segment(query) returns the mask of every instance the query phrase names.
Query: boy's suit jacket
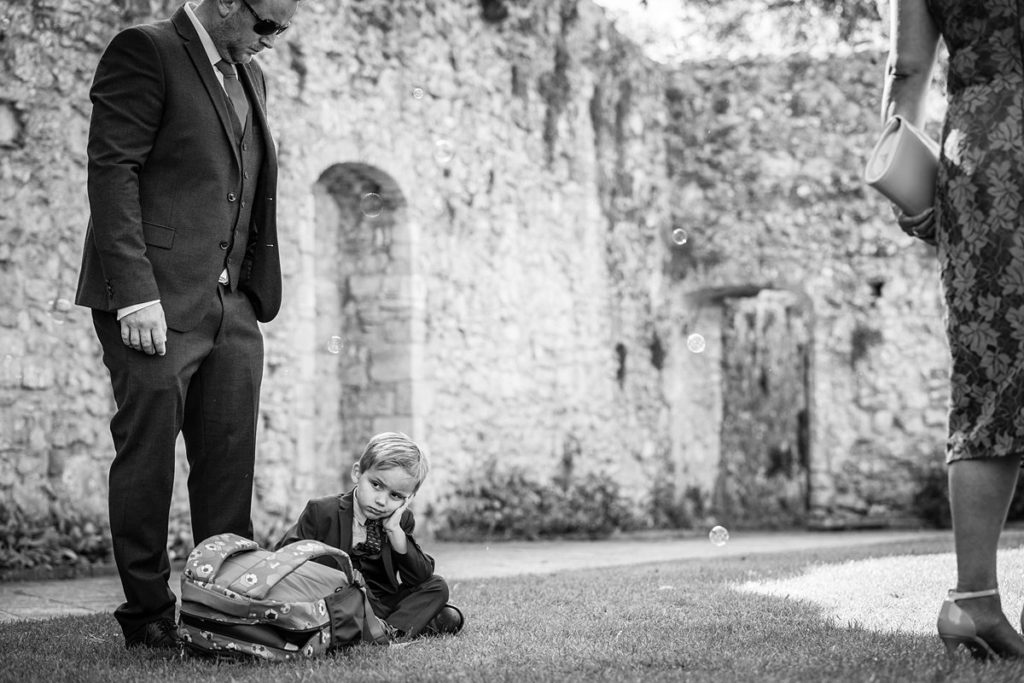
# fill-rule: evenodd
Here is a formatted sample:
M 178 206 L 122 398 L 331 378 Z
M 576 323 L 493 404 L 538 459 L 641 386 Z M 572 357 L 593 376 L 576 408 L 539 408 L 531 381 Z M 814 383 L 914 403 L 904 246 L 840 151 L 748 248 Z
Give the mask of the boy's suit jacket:
M 403 514 L 400 524 L 408 538 L 407 554 L 403 555 L 394 552 L 385 533 L 379 559 L 353 556 L 353 562 L 364 576 L 371 590 L 392 593 L 398 591 L 400 585 L 408 586 L 417 585 L 429 579 L 434 574 L 434 560 L 423 552 L 412 536 L 415 524 L 413 513 L 407 509 Z M 353 492 L 310 500 L 296 522 L 277 544 L 276 548 L 301 540 L 316 540 L 338 548 L 350 554 L 352 550 Z M 324 564 L 336 565 L 327 557 Z
M 92 213 L 85 243 L 76 303 L 98 310 L 111 311 L 160 298 L 168 327 L 181 332 L 192 330 L 207 310 L 206 303 L 225 264 L 224 243 L 230 242 L 242 183 L 241 156 L 231 123 L 230 105 L 199 38 L 183 7 L 170 20 L 129 28 L 116 35 L 103 55 L 92 89 L 93 109 L 88 148 L 88 191 Z M 239 78 L 249 97 L 252 120 L 264 142 L 264 159 L 258 175 L 248 243 L 237 286 L 251 299 L 259 321 L 274 319 L 281 302 L 281 272 L 278 249 L 275 203 L 278 169 L 274 144 L 267 125 L 265 80 L 260 67 L 253 61 L 239 67 Z

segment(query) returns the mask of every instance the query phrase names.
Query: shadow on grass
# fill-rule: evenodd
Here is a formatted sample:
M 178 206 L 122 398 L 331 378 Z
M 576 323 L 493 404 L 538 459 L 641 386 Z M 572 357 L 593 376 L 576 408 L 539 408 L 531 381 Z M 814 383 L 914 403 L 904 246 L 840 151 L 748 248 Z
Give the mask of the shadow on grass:
M 981 681 L 1024 680 L 1024 664 L 1010 663 L 981 664 L 965 659 L 949 660 L 935 635 L 849 623 L 811 599 L 749 589 L 753 586 L 791 586 L 825 567 L 843 570 L 835 575 L 835 593 L 857 601 L 857 584 L 878 583 L 878 575 L 842 569 L 882 558 L 914 558 L 928 568 L 941 553 L 934 543 L 929 547 L 887 546 L 643 565 L 490 580 L 460 581 L 452 587 L 452 600 L 467 612 L 467 629 L 457 637 L 426 639 L 402 649 L 363 646 L 316 660 L 284 664 L 218 663 L 194 659 L 161 659 L 140 651 L 126 652 L 112 616 L 69 617 L 45 621 L 0 624 L 0 679 L 15 681 L 340 681 L 567 681 Z M 904 610 L 899 600 L 865 607 L 878 612 Z M 935 611 L 942 594 L 925 596 Z

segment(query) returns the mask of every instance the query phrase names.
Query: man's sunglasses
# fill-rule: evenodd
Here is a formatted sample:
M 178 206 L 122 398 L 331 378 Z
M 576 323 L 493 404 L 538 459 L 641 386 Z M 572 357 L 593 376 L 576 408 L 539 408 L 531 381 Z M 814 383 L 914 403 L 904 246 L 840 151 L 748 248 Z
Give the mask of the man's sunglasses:
M 260 17 L 252 7 L 246 0 L 242 0 L 242 4 L 244 5 L 257 21 L 253 26 L 253 30 L 256 34 L 264 36 L 273 34 L 278 35 L 289 29 L 289 25 L 281 25 L 274 21 Z

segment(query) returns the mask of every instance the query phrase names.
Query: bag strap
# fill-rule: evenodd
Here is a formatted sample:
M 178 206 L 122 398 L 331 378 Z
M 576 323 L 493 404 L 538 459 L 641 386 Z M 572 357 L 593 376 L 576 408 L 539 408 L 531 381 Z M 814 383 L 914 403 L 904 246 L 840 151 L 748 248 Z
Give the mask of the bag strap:
M 375 615 L 366 590 L 363 590 L 364 610 L 364 625 L 363 640 L 369 642 L 381 644 L 388 644 L 390 640 L 383 627 L 379 619 Z
M 369 598 L 369 593 L 362 573 L 353 567 L 351 576 L 353 584 L 359 588 L 363 596 L 364 610 L 363 629 L 362 638 L 364 642 L 370 642 L 380 644 L 390 644 L 390 639 L 376 615 Z
M 328 556 L 333 557 L 338 563 L 349 582 L 352 583 L 353 571 L 350 557 L 344 551 L 318 541 L 308 540 L 300 540 L 287 545 L 271 553 L 252 566 L 249 572 L 232 582 L 229 588 L 254 600 L 264 599 L 271 589 L 300 566 L 316 558 Z M 254 575 L 260 578 L 255 584 L 247 583 L 246 578 Z

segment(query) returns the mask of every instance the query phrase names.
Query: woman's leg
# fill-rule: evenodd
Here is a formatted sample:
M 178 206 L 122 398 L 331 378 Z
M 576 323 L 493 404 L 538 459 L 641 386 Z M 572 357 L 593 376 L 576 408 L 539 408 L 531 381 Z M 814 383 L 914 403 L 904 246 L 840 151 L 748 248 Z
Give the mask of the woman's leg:
M 997 545 L 1015 489 L 1020 463 L 1020 455 L 998 458 L 956 461 L 949 466 L 949 483 L 957 567 L 957 592 L 974 592 L 997 588 Z M 967 631 L 980 639 L 1001 658 L 1024 658 L 1024 640 L 1006 618 L 1001 607 L 1000 595 L 979 597 L 965 596 L 954 603 L 969 618 Z M 939 633 L 947 640 L 951 624 L 942 622 L 946 617 L 962 624 L 962 620 L 947 603 L 940 614 Z
M 949 467 L 949 485 L 957 569 L 957 591 L 975 591 L 997 587 L 996 553 L 998 542 L 1015 488 L 1020 464 L 1020 455 L 1008 457 L 954 461 Z

